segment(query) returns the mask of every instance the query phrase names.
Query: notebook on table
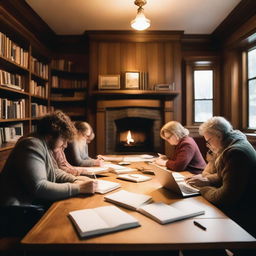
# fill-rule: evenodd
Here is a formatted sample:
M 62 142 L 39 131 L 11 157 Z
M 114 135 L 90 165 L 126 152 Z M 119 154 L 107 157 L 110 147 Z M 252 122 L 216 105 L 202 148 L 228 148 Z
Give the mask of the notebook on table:
M 161 224 L 165 224 L 185 219 L 194 217 L 205 213 L 204 209 L 196 208 L 191 204 L 186 203 L 182 210 L 176 207 L 172 206 L 172 204 L 169 205 L 162 202 L 151 202 L 153 201 L 151 196 L 137 193 L 131 192 L 125 190 L 122 190 L 106 196 L 103 198 L 107 201 L 121 206 L 141 213 L 157 222 Z
M 175 173 L 169 170 L 165 167 L 152 163 L 149 163 L 153 170 L 157 179 L 161 185 L 165 188 L 182 196 L 183 197 L 195 196 L 200 194 L 199 190 L 197 188 L 193 187 L 186 183 L 184 179 L 179 178 L 175 179 L 174 175 Z
M 121 187 L 121 185 L 119 183 L 110 181 L 97 179 L 97 184 L 96 193 L 103 194 L 107 193 Z
M 112 232 L 140 226 L 139 221 L 129 214 L 114 206 L 105 206 L 91 209 L 85 209 L 73 211 L 68 214 L 78 232 L 79 236 L 83 238 Z

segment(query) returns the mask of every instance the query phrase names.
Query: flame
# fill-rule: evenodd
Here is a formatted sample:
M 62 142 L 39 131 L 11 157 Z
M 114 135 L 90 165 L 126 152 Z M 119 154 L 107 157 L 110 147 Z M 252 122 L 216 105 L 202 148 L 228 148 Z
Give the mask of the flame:
M 131 135 L 131 131 L 129 129 L 127 136 L 127 144 L 129 144 L 133 142 L 134 142 L 134 140 Z

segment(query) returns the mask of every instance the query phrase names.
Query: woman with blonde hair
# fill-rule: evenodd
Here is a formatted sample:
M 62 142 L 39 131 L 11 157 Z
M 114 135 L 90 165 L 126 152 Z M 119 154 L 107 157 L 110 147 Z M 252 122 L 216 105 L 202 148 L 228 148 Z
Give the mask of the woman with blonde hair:
M 159 135 L 171 145 L 175 147 L 173 155 L 169 157 L 161 156 L 155 160 L 156 164 L 164 166 L 174 171 L 183 171 L 185 170 L 195 174 L 201 173 L 204 168 L 206 164 L 196 143 L 193 138 L 189 137 L 189 131 L 185 128 L 177 121 L 170 121 L 162 127 Z

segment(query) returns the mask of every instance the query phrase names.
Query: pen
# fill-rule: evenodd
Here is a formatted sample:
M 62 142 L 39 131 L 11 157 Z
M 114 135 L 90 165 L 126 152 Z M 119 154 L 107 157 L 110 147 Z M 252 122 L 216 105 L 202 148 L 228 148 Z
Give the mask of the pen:
M 207 228 L 196 221 L 193 221 L 194 225 L 202 229 L 202 230 L 206 230 Z

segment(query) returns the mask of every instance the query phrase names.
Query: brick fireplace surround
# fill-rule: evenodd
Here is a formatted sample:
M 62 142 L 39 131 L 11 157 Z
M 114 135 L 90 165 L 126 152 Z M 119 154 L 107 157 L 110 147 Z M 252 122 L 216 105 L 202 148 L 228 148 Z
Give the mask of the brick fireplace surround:
M 158 99 L 110 99 L 112 100 L 104 99 L 98 99 L 97 103 L 96 124 L 96 149 L 99 154 L 118 154 L 115 151 L 116 135 L 115 137 L 116 129 L 114 122 L 115 119 L 123 118 L 128 117 L 142 117 L 154 120 L 154 134 L 153 138 L 155 146 L 154 151 L 156 152 L 161 151 L 159 152 L 169 153 L 170 149 L 166 143 L 161 143 L 161 139 L 159 135 L 160 129 L 164 123 L 173 120 L 173 100 L 166 98 L 162 98 Z

